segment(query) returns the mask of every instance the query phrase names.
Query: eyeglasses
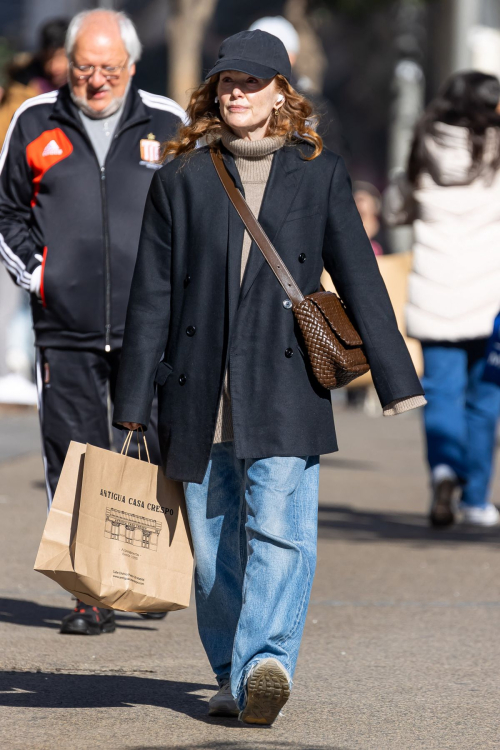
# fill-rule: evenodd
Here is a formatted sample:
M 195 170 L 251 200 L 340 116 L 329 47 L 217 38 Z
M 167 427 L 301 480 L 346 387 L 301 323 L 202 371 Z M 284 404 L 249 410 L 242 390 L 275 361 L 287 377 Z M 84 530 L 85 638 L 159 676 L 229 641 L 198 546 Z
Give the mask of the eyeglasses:
M 109 81 L 118 79 L 128 63 L 118 66 L 104 66 L 82 65 L 77 65 L 73 62 L 69 62 L 75 73 L 76 77 L 81 81 L 90 79 L 98 70 L 104 78 Z

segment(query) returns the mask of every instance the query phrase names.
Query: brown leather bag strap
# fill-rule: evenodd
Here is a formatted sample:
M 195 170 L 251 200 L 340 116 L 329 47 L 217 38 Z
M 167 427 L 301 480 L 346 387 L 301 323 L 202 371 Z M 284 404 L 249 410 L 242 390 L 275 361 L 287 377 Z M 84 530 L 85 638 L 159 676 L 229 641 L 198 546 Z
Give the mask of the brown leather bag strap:
M 211 157 L 218 175 L 229 198 L 244 224 L 249 234 L 256 243 L 286 293 L 294 306 L 302 301 L 304 297 L 289 271 L 283 262 L 240 192 L 234 184 L 226 168 L 220 151 L 211 150 Z

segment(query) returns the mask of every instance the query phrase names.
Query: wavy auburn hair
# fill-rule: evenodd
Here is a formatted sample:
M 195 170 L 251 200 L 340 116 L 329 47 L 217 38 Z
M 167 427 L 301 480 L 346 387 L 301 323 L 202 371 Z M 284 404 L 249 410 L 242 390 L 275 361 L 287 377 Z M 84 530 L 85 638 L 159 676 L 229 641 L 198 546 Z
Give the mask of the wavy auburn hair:
M 168 157 L 177 157 L 194 151 L 199 140 L 208 137 L 208 141 L 215 140 L 221 133 L 224 122 L 220 114 L 219 106 L 215 102 L 219 78 L 218 74 L 211 77 L 208 82 L 201 84 L 192 94 L 187 110 L 189 124 L 180 127 L 176 136 L 163 144 L 161 160 L 165 161 Z M 284 136 L 288 143 L 297 142 L 302 139 L 314 146 L 314 151 L 310 157 L 303 157 L 307 160 L 311 160 L 319 156 L 323 148 L 322 139 L 311 125 L 316 123 L 319 117 L 313 112 L 313 108 L 308 100 L 296 91 L 282 75 L 276 75 L 275 80 L 278 90 L 285 96 L 285 103 L 279 108 L 277 117 L 272 114 L 266 136 Z

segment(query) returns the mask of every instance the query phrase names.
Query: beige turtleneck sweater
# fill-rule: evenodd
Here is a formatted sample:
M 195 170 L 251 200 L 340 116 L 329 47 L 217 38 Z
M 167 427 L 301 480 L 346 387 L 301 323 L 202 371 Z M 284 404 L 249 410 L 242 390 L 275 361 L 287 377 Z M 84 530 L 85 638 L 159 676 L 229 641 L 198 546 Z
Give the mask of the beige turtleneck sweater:
M 240 139 L 230 131 L 222 131 L 222 141 L 225 147 L 233 153 L 245 194 L 245 199 L 256 218 L 259 214 L 264 193 L 269 176 L 274 154 L 284 143 L 284 137 L 267 137 L 261 140 L 253 141 Z M 226 373 L 219 409 L 214 439 L 214 443 L 233 441 L 233 433 L 229 379 Z M 245 230 L 242 248 L 240 282 L 243 278 L 249 256 L 252 240 Z

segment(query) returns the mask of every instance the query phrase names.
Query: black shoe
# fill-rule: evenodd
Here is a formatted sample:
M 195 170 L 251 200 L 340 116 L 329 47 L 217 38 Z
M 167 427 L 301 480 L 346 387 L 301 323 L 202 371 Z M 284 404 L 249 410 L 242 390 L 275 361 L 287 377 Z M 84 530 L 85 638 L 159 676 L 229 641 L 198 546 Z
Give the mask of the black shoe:
M 87 605 L 80 601 L 77 601 L 75 609 L 64 618 L 61 625 L 60 633 L 65 634 L 92 635 L 98 635 L 102 633 L 110 633 L 115 631 L 115 614 L 113 610 L 104 609 L 93 606 Z
M 158 620 L 163 619 L 167 616 L 168 612 L 164 612 L 162 613 L 139 613 L 142 618 L 147 619 L 154 619 Z
M 451 478 L 445 478 L 440 481 L 435 482 L 433 489 L 433 496 L 429 516 L 430 524 L 436 528 L 443 528 L 451 525 L 455 522 L 457 509 L 456 492 L 459 485 L 457 481 Z

